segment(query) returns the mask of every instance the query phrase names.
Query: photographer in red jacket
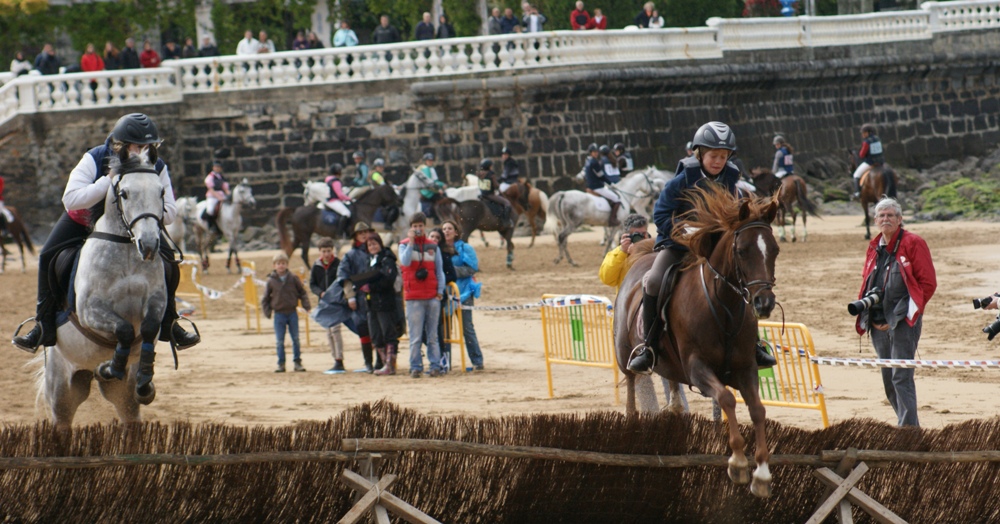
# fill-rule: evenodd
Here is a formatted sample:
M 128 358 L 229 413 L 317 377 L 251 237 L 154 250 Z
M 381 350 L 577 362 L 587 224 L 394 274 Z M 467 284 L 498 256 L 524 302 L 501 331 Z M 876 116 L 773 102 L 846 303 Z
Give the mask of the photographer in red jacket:
M 869 245 L 863 270 L 863 281 L 858 301 L 851 304 L 848 311 L 858 315 L 856 330 L 860 335 L 870 331 L 871 341 L 880 359 L 901 359 L 910 360 L 914 358 L 921 332 L 923 310 L 936 289 L 936 275 L 928 246 L 921 237 L 902 228 L 903 219 L 899 202 L 889 197 L 882 199 L 875 207 L 875 223 L 881 232 Z M 899 426 L 919 426 L 913 369 L 883 368 L 881 372 L 887 397 L 897 415 Z

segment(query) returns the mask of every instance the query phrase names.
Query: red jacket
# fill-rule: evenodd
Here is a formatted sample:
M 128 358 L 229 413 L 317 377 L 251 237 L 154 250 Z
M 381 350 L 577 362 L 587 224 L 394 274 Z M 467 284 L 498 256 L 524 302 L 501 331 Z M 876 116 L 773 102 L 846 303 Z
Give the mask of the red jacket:
M 602 15 L 601 20 L 598 22 L 596 18 L 591 18 L 586 27 L 586 29 L 590 29 L 605 30 L 607 27 L 607 16 Z
M 910 305 L 906 320 L 909 325 L 913 326 L 924 310 L 925 305 L 933 295 L 936 289 L 936 275 L 929 249 L 924 239 L 908 231 L 900 241 L 900 245 L 895 257 L 903 280 L 910 298 Z M 878 234 L 869 245 L 863 269 L 863 277 L 861 289 L 858 296 L 859 300 L 865 294 L 865 284 L 875 268 L 877 257 L 877 251 L 882 235 Z M 856 331 L 862 336 L 866 331 L 860 321 L 860 314 L 856 322 Z M 888 242 L 888 246 L 892 246 L 898 236 L 904 231 L 901 227 L 896 235 Z
M 155 68 L 160 66 L 161 59 L 158 53 L 154 50 L 150 49 L 151 50 L 145 50 L 141 53 L 140 58 L 140 62 L 143 68 Z
M 96 71 L 101 71 L 105 69 L 104 63 L 101 57 L 94 53 L 85 53 L 81 58 L 81 70 L 85 72 Z
M 0 202 L 4 201 L 3 200 L 3 198 L 4 180 L 2 176 L 0 176 Z
M 574 9 L 570 15 L 570 20 L 573 31 L 574 30 L 586 29 L 591 20 L 589 13 L 585 10 L 578 10 Z
M 412 255 L 409 264 L 401 265 L 404 288 L 404 299 L 409 300 L 424 300 L 436 298 L 439 291 L 436 269 L 436 257 L 439 249 L 436 243 L 424 237 L 418 237 L 412 247 Z M 421 281 L 416 278 L 416 272 L 421 266 L 427 270 L 427 277 Z M 402 258 L 402 246 L 410 243 L 409 237 L 400 241 Z

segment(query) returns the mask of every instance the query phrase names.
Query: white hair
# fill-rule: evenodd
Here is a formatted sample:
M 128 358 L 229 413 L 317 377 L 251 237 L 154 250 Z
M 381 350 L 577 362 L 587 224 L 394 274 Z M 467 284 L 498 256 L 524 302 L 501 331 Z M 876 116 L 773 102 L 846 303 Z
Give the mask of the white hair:
M 876 215 L 880 212 L 889 209 L 893 210 L 897 216 L 902 216 L 901 206 L 898 201 L 890 197 L 883 197 L 876 205 L 874 211 Z

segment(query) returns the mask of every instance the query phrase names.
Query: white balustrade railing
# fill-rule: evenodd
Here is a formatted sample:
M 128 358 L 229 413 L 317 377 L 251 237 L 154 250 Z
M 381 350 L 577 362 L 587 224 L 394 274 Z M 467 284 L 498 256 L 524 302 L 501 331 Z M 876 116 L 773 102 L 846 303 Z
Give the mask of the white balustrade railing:
M 929 13 L 917 11 L 897 11 L 899 12 L 876 13 L 859 15 L 820 17 L 800 17 L 808 19 L 804 22 L 806 45 L 816 47 L 840 45 L 853 45 L 912 40 L 926 40 L 932 37 L 929 22 Z
M 799 17 L 773 18 L 723 19 L 714 17 L 707 20 L 707 25 L 717 30 L 718 34 L 717 38 L 721 48 L 727 50 L 777 49 L 801 47 L 805 46 L 803 24 Z
M 936 32 L 943 32 L 982 29 L 995 28 L 1000 27 L 1000 3 L 993 1 L 958 1 L 954 2 L 926 2 L 921 5 L 921 9 L 927 11 L 931 14 L 931 31 Z
M 714 31 L 710 28 L 639 31 L 576 32 L 562 31 L 501 36 L 464 38 L 290 52 L 248 56 L 228 56 L 164 62 L 163 66 L 179 69 L 183 93 L 200 93 L 380 79 L 396 79 L 568 66 L 584 64 L 621 63 L 722 57 L 721 50 L 716 43 Z
M 926 2 L 919 10 L 844 16 L 735 19 L 708 19 L 707 27 L 628 31 L 566 31 L 463 38 L 289 52 L 247 56 L 231 56 L 165 61 L 156 69 L 125 70 L 43 76 L 25 75 L 10 80 L 0 74 L 0 124 L 22 113 L 71 110 L 90 107 L 175 103 L 188 94 L 390 79 L 406 79 L 474 74 L 513 70 L 526 71 L 563 66 L 637 63 L 720 58 L 724 51 L 850 45 L 928 39 L 936 32 L 1000 28 L 1000 0 L 949 2 Z

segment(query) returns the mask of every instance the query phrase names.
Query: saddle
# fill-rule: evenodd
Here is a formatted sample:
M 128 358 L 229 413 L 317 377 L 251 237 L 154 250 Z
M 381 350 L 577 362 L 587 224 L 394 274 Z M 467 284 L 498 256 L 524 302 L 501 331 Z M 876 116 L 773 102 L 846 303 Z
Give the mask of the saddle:
M 869 176 L 875 176 L 880 175 L 884 176 L 885 184 L 885 195 L 891 198 L 897 197 L 896 180 L 894 174 L 885 170 L 882 164 L 871 166 L 866 172 L 864 172 L 859 180 L 859 187 L 863 188 L 868 180 Z
M 487 208 L 496 218 L 502 222 L 508 221 L 509 217 L 507 211 L 507 207 L 489 198 L 481 197 L 480 201 L 484 203 Z

